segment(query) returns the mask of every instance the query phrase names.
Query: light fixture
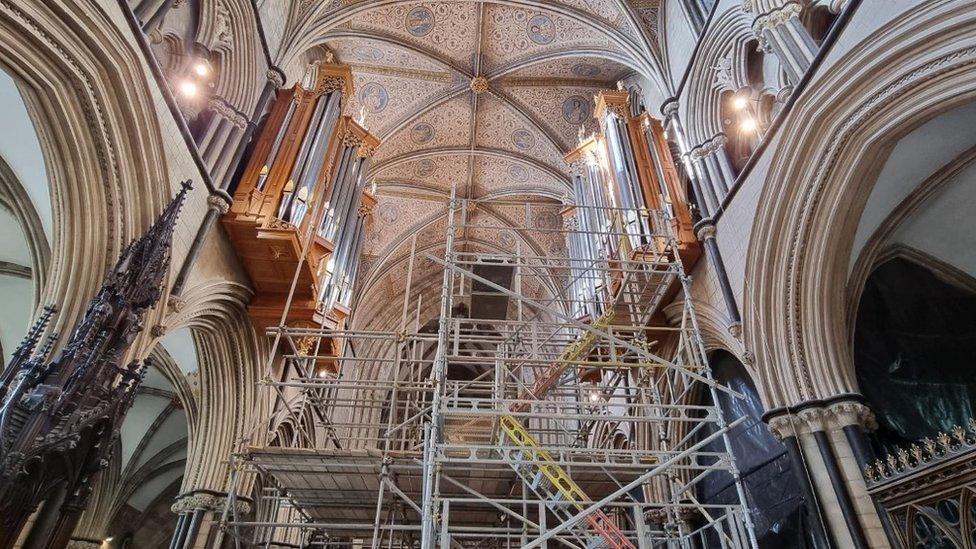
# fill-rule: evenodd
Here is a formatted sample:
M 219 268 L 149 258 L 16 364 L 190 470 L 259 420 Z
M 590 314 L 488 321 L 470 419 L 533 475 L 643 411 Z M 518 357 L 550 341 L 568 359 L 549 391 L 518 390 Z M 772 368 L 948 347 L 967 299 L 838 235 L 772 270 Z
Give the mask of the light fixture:
M 740 123 L 740 129 L 745 132 L 754 132 L 758 127 L 757 123 L 752 117 L 743 119 Z
M 194 73 L 200 77 L 204 77 L 208 76 L 210 72 L 210 68 L 207 63 L 201 61 L 195 64 L 193 68 Z
M 741 95 L 737 95 L 733 100 L 733 107 L 737 110 L 743 110 L 748 104 L 748 99 Z
M 186 80 L 180 83 L 179 89 L 183 96 L 190 98 L 196 96 L 199 90 L 197 84 L 194 82 Z
M 600 397 L 600 395 L 598 391 L 595 390 L 591 392 L 589 396 L 589 400 L 594 403 L 598 401 Z

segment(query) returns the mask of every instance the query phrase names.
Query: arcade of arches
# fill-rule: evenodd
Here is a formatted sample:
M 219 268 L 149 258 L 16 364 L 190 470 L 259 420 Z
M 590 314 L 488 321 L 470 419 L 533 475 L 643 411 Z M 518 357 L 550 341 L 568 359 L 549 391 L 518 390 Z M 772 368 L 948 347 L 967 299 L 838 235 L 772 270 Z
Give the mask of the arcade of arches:
M 480 357 L 515 318 L 546 326 L 561 318 L 584 333 L 598 329 L 599 295 L 612 295 L 623 282 L 570 283 L 572 261 L 604 261 L 610 274 L 628 259 L 620 236 L 594 243 L 586 207 L 665 211 L 687 276 L 661 293 L 648 317 L 655 328 L 683 328 L 690 309 L 708 366 L 694 371 L 730 391 L 691 391 L 668 402 L 702 427 L 661 433 L 652 443 L 622 423 L 579 435 L 579 448 L 622 453 L 698 440 L 704 472 L 671 497 L 678 511 L 740 505 L 761 548 L 976 548 L 976 346 L 976 2 L 959 0 L 0 0 L 0 372 L 0 499 L 23 477 L 64 470 L 1 506 L 0 546 L 30 548 L 433 547 L 425 528 L 438 531 L 437 547 L 579 547 L 544 531 L 566 518 L 544 509 L 491 509 L 497 538 L 448 534 L 446 507 L 435 513 L 411 493 L 386 492 L 393 512 L 376 515 L 375 537 L 304 511 L 279 477 L 243 476 L 233 457 L 256 445 L 309 456 L 353 450 L 342 422 L 409 423 L 408 407 L 344 416 L 328 389 L 306 391 L 301 412 L 288 405 L 317 378 L 393 384 L 380 400 L 396 399 L 402 387 L 503 380 L 491 364 L 459 360 L 437 379 L 438 334 L 451 318 L 472 319 L 455 354 Z M 78 334 L 103 311 L 89 301 L 113 287 L 115 263 L 160 217 L 189 180 L 168 244 L 159 293 L 117 355 L 69 361 Z M 652 491 L 636 489 L 629 511 L 601 515 L 626 537 L 591 547 L 749 547 L 752 540 L 713 529 L 707 512 L 643 512 Z M 100 432 L 93 467 L 23 425 L 66 430 L 54 415 L 72 380 L 138 362 L 140 374 L 107 385 L 126 403 L 118 414 L 78 429 L 69 448 Z M 452 256 L 500 257 L 512 252 L 535 264 L 515 270 L 499 258 L 474 265 L 461 302 L 446 307 Z M 648 381 L 630 368 L 580 370 L 580 383 L 604 384 L 607 403 Z M 667 349 L 679 344 L 638 330 L 617 343 Z M 363 357 L 429 365 L 402 375 Z M 294 357 L 315 356 L 308 372 L 280 366 Z M 461 390 L 459 399 L 489 399 L 490 388 Z M 27 361 L 22 340 L 46 347 Z M 425 341 L 409 353 L 396 351 L 410 337 Z M 621 215 L 623 237 L 642 229 Z M 464 228 L 457 228 L 454 204 L 464 202 Z M 510 479 L 505 498 L 527 493 Z M 473 431 L 499 429 L 490 422 L 465 424 Z M 569 256 L 568 275 L 551 265 Z M 433 410 L 436 396 L 414 403 Z

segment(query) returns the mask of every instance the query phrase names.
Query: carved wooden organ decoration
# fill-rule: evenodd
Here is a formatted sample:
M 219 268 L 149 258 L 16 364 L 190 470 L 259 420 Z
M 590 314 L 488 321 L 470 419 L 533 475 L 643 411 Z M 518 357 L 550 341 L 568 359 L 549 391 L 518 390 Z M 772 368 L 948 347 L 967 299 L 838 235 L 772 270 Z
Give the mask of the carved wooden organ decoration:
M 356 120 L 342 112 L 353 91 L 351 70 L 345 65 L 320 64 L 313 67 L 304 82 L 279 93 L 236 188 L 233 205 L 223 222 L 256 290 L 248 312 L 258 326 L 277 325 L 288 305 L 288 324 L 340 326 L 348 314 L 354 278 L 358 266 L 364 226 L 375 202 L 363 175 L 379 141 Z M 294 280 L 294 293 L 288 302 Z
M 664 233 L 663 228 L 652 226 L 658 222 L 667 223 L 676 240 L 677 249 L 686 271 L 690 271 L 701 255 L 701 248 L 695 236 L 690 206 L 685 188 L 674 164 L 662 124 L 645 112 L 637 112 L 630 104 L 629 91 L 601 91 L 596 98 L 595 116 L 601 131 L 588 137 L 581 132 L 579 146 L 564 157 L 571 169 L 575 203 L 563 211 L 565 224 L 570 228 L 567 245 L 571 259 L 584 270 L 587 261 L 602 260 L 615 261 L 626 255 L 645 253 L 650 247 L 663 248 L 658 236 Z M 602 306 L 618 289 L 619 280 L 599 280 L 599 276 L 577 271 L 573 276 L 577 318 L 598 318 Z M 620 235 L 608 239 L 607 234 Z M 660 216 L 650 212 L 664 212 Z

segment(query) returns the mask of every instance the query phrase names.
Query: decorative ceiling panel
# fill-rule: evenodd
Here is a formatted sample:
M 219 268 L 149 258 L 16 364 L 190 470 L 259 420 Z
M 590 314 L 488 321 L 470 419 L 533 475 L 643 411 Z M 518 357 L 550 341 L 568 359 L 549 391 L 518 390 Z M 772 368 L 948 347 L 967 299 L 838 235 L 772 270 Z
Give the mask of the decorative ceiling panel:
M 471 117 L 472 108 L 470 94 L 466 93 L 456 98 L 450 100 L 426 113 L 409 121 L 405 126 L 398 130 L 385 140 L 384 145 L 377 152 L 375 162 L 381 163 L 385 160 L 412 152 L 445 147 L 467 147 L 470 141 Z
M 548 53 L 584 48 L 593 48 L 609 51 L 618 51 L 610 39 L 598 30 L 568 17 L 548 12 L 537 12 L 524 9 L 486 3 L 485 14 L 485 72 L 490 73 L 499 69 L 531 60 Z
M 382 74 L 360 71 L 354 75 L 355 92 L 348 106 L 349 112 L 358 115 L 365 106 L 366 125 L 374 135 L 383 135 L 391 130 L 399 120 L 407 118 L 419 107 L 429 103 L 431 99 L 450 87 L 450 82 L 442 82 L 412 79 L 398 75 Z
M 503 86 L 532 84 L 537 85 L 570 83 L 579 86 L 610 87 L 633 71 L 621 63 L 598 57 L 588 57 L 572 56 L 564 58 L 545 61 L 526 66 L 506 74 L 501 80 Z
M 528 118 L 518 113 L 508 105 L 495 98 L 482 98 L 480 102 L 476 140 L 478 147 L 501 149 L 523 156 L 527 156 L 561 171 L 565 168 L 562 154 L 550 138 L 533 125 Z
M 411 184 L 423 189 L 436 189 L 446 196 L 450 193 L 452 185 L 456 183 L 462 187 L 466 178 L 468 159 L 468 154 L 452 154 L 433 157 L 425 157 L 398 163 L 388 167 L 376 163 L 375 179 L 380 189 L 391 184 Z
M 559 145 L 565 150 L 571 150 L 577 146 L 579 129 L 583 125 L 587 134 L 597 129 L 596 121 L 593 115 L 595 104 L 594 95 L 600 88 L 581 88 L 538 86 L 513 86 L 506 89 L 506 93 L 531 113 L 536 119 L 544 121 L 550 132 L 560 140 Z
M 378 202 L 375 208 L 371 225 L 367 227 L 366 239 L 363 250 L 368 255 L 380 255 L 386 253 L 393 242 L 403 239 L 406 233 L 444 213 L 446 209 L 445 200 L 427 200 L 415 197 L 407 197 L 400 195 L 388 195 L 382 192 L 378 194 Z
M 478 4 L 470 2 L 427 2 L 421 3 L 398 4 L 375 9 L 356 17 L 349 26 L 354 29 L 363 29 L 391 35 L 422 49 L 434 49 L 457 66 L 470 71 L 472 66 L 472 55 L 477 49 L 479 37 L 477 22 Z
M 496 159 L 476 158 L 474 166 L 474 188 L 471 196 L 479 197 L 489 195 L 499 195 L 515 193 L 529 193 L 534 194 L 542 192 L 556 196 L 566 195 L 569 191 L 566 184 L 549 174 L 529 165 L 515 161 L 500 161 Z
M 330 39 L 325 45 L 330 48 L 336 56 L 339 62 L 350 65 L 355 73 L 377 67 L 390 67 L 404 70 L 417 71 L 417 79 L 426 76 L 434 76 L 449 80 L 453 78 L 454 72 L 445 65 L 436 61 L 432 58 L 425 56 L 382 40 L 356 37 Z

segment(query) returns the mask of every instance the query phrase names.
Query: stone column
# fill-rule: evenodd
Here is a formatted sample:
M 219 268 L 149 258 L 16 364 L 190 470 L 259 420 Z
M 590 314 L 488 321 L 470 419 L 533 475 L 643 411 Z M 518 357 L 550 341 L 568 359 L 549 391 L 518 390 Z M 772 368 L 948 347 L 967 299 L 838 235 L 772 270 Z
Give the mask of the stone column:
M 214 549 L 221 546 L 223 533 L 216 525 L 219 521 L 227 502 L 226 494 L 207 491 L 195 491 L 182 494 L 170 508 L 179 517 L 169 549 Z M 242 515 L 249 513 L 251 508 L 250 502 L 239 498 L 237 504 L 237 512 Z
M 763 49 L 776 55 L 787 74 L 790 81 L 794 85 L 800 81 L 810 66 L 819 48 L 800 20 L 802 6 L 798 0 L 743 0 L 743 10 L 755 16 L 752 27 Z
M 890 545 L 875 505 L 868 494 L 857 454 L 866 452 L 869 446 L 863 436 L 865 428 L 873 424 L 873 416 L 863 403 L 861 395 L 839 395 L 830 399 L 809 401 L 767 413 L 765 419 L 772 433 L 786 445 L 791 458 L 791 464 L 807 505 L 807 522 L 811 527 L 811 533 L 816 547 L 888 548 Z M 853 444 L 850 437 L 857 438 Z
M 713 218 L 727 189 L 727 184 L 720 198 L 715 193 L 717 187 L 713 186 L 701 159 L 705 157 L 712 157 L 712 169 L 718 177 L 724 177 L 725 170 L 720 159 L 725 153 L 725 134 L 717 135 L 702 145 L 689 149 L 678 113 L 678 101 L 672 98 L 661 107 L 666 116 L 667 126 L 682 154 L 684 167 L 689 178 L 702 219 L 695 227 L 697 237 L 701 241 L 710 264 L 718 279 L 730 322 L 729 331 L 738 338 L 741 332 L 741 316 L 716 239 L 716 227 Z
M 735 180 L 735 175 L 726 150 L 727 138 L 725 134 L 720 133 L 692 148 L 689 153 L 690 160 L 700 167 L 703 181 L 702 185 L 707 185 L 706 196 L 710 196 L 715 203 L 709 207 L 713 215 L 720 210 L 724 200 Z

